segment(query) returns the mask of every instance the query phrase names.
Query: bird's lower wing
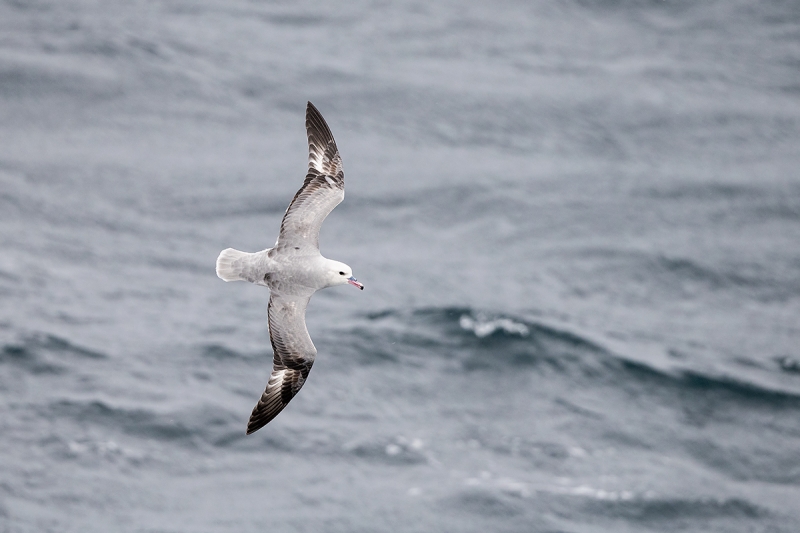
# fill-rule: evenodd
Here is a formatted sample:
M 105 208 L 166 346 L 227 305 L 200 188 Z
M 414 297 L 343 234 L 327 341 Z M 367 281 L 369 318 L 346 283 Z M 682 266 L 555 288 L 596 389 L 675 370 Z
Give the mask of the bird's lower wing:
M 273 361 L 273 370 L 266 388 L 252 413 L 247 426 L 247 434 L 251 434 L 264 426 L 277 416 L 298 392 L 305 382 L 313 364 L 316 352 L 305 325 L 305 312 L 309 297 L 286 297 L 273 294 L 270 299 L 268 310 L 269 329 L 274 356 Z

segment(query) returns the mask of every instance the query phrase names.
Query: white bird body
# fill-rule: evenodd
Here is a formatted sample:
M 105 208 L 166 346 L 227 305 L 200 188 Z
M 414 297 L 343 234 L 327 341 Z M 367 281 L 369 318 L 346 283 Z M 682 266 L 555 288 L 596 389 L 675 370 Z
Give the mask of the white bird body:
M 363 285 L 353 277 L 351 268 L 343 263 L 325 258 L 319 252 L 319 232 L 324 219 L 344 199 L 344 175 L 340 156 L 331 132 L 318 110 L 309 101 L 306 112 L 306 125 L 309 147 L 309 168 L 304 183 L 291 202 L 283 218 L 278 239 L 274 247 L 253 253 L 244 252 L 231 248 L 221 251 L 216 263 L 217 276 L 226 281 L 246 281 L 270 288 L 268 318 L 273 355 L 273 369 L 266 388 L 251 415 L 247 429 L 248 434 L 258 430 L 279 414 L 305 383 L 317 352 L 305 326 L 305 311 L 310 297 L 318 290 L 336 285 L 351 284 L 363 290 Z
M 318 251 L 305 254 L 284 254 L 276 253 L 276 248 L 270 248 L 259 252 L 249 253 L 229 248 L 220 252 L 216 268 L 218 276 L 225 281 L 246 281 L 269 288 L 272 294 L 277 294 L 309 297 L 318 290 L 329 287 L 349 283 L 350 267 L 343 263 L 325 258 Z

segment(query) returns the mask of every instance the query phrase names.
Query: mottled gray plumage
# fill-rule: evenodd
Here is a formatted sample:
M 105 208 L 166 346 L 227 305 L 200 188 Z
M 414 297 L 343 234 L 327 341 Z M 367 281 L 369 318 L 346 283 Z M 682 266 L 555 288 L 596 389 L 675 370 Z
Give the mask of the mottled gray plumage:
M 281 230 L 275 246 L 276 251 L 287 248 L 311 246 L 318 249 L 319 232 L 323 221 L 327 216 L 344 198 L 344 174 L 340 155 L 330 129 L 317 109 L 309 102 L 307 107 L 306 124 L 309 148 L 309 163 L 308 172 L 302 187 L 298 191 L 287 209 L 281 224 Z
M 305 324 L 305 312 L 310 297 L 319 289 L 347 283 L 363 288 L 352 275 L 350 267 L 342 263 L 324 258 L 319 251 L 319 232 L 325 217 L 344 199 L 344 176 L 341 159 L 330 129 L 317 109 L 308 101 L 306 116 L 306 125 L 309 147 L 309 168 L 304 183 L 295 195 L 283 218 L 275 247 L 254 253 L 247 253 L 230 248 L 221 252 L 217 260 L 217 276 L 226 281 L 241 280 L 268 287 L 271 293 L 268 309 L 268 320 L 273 353 L 273 369 L 266 388 L 251 415 L 247 428 L 247 434 L 253 433 L 275 418 L 297 393 L 306 381 L 317 353 Z

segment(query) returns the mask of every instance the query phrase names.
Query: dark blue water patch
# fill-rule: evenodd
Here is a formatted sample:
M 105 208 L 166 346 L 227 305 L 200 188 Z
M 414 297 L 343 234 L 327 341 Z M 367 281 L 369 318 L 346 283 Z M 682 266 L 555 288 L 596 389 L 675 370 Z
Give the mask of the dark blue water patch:
M 684 448 L 693 458 L 733 479 L 741 481 L 760 481 L 779 484 L 800 484 L 800 463 L 797 450 L 788 442 L 773 436 L 760 446 L 726 441 L 716 442 L 709 440 L 699 440 L 684 442 Z M 796 435 L 793 440 L 795 441 L 800 435 Z
M 771 389 L 725 376 L 713 376 L 695 371 L 663 372 L 639 363 L 625 361 L 625 371 L 618 376 L 616 390 L 623 391 L 640 401 L 646 399 L 670 406 L 685 435 L 692 435 L 685 442 L 678 444 L 694 459 L 732 479 L 765 481 L 769 483 L 800 484 L 800 477 L 795 444 L 800 436 L 800 395 L 792 391 Z M 701 435 L 712 435 L 721 430 L 729 438 L 709 440 L 697 437 Z M 763 443 L 752 442 L 751 435 L 764 435 Z
M 63 356 L 73 356 L 81 359 L 104 360 L 108 357 L 101 353 L 75 345 L 66 340 L 56 336 L 45 334 L 31 335 L 18 343 L 4 345 L 0 353 L 0 364 L 11 364 L 25 369 L 34 374 L 63 374 L 69 369 L 70 360 Z
M 61 353 L 66 353 L 85 358 L 98 360 L 107 359 L 105 354 L 73 344 L 66 340 L 54 335 L 45 334 L 31 337 L 24 344 L 29 347 L 36 347 L 45 350 Z
M 656 386 L 662 390 L 671 389 L 684 391 L 692 394 L 694 399 L 700 396 L 711 398 L 717 398 L 734 403 L 746 403 L 754 407 L 761 407 L 772 409 L 800 410 L 800 394 L 790 390 L 770 389 L 757 384 L 735 379 L 727 376 L 714 376 L 691 370 L 684 370 L 673 372 L 668 372 L 657 369 L 640 362 L 625 359 L 620 361 L 625 374 L 639 383 L 649 386 Z
M 682 529 L 679 524 L 686 526 L 686 522 L 690 520 L 695 524 L 700 520 L 725 519 L 757 519 L 769 516 L 769 511 L 742 498 L 714 499 L 651 498 L 653 499 L 634 498 L 627 500 L 604 500 L 600 499 L 587 501 L 582 505 L 583 511 L 599 518 L 623 518 L 643 522 L 669 522 L 677 529 Z
M 56 375 L 65 373 L 67 370 L 65 366 L 44 360 L 41 356 L 34 351 L 21 345 L 5 345 L 0 352 L 0 364 L 10 364 L 24 369 L 31 374 L 52 374 Z
M 591 378 L 595 384 L 609 384 L 633 390 L 643 387 L 656 391 L 689 393 L 694 398 L 711 398 L 723 403 L 747 404 L 754 408 L 800 410 L 800 394 L 790 389 L 770 388 L 736 377 L 709 374 L 690 369 L 667 371 L 619 355 L 578 334 L 558 329 L 549 325 L 507 314 L 476 311 L 467 307 L 420 308 L 412 311 L 384 310 L 366 315 L 367 323 L 357 326 L 346 349 L 351 356 L 358 357 L 365 363 L 378 364 L 382 363 L 424 365 L 426 360 L 438 359 L 458 362 L 465 371 L 506 371 L 510 368 L 548 369 L 572 378 Z M 785 372 L 795 372 L 798 366 L 795 360 L 787 357 L 776 360 Z
M 427 372 L 432 370 L 450 375 L 454 372 L 526 376 L 537 381 L 540 390 L 580 387 L 590 395 L 609 396 L 648 409 L 647 405 L 668 407 L 681 433 L 696 434 L 709 428 L 741 426 L 770 435 L 781 446 L 787 446 L 800 435 L 800 393 L 777 385 L 773 388 L 747 381 L 744 377 L 712 374 L 690 369 L 663 370 L 616 354 L 576 334 L 510 315 L 484 313 L 468 308 L 428 308 L 409 312 L 387 311 L 371 314 L 367 323 L 359 326 L 367 335 L 345 344 L 342 355 L 377 364 L 401 365 Z M 615 416 L 607 410 L 607 402 L 599 402 L 594 410 L 567 400 L 561 392 L 551 399 L 568 416 L 577 417 L 598 430 Z M 735 477 L 747 475 L 750 479 L 793 480 L 796 473 L 783 467 L 783 456 L 773 455 L 761 475 L 756 464 L 751 464 L 747 473 L 724 473 Z M 533 445 L 518 445 L 515 452 L 523 456 L 528 452 L 532 461 L 545 456 Z M 656 444 L 650 439 L 630 435 L 638 448 L 648 449 Z M 793 473 L 783 478 L 775 474 L 782 469 Z M 373 356 L 376 348 L 387 353 L 377 358 Z M 509 445 L 493 443 L 505 450 Z
M 362 327 L 360 335 L 370 342 L 355 342 L 373 362 L 396 362 L 401 360 L 406 364 L 419 364 L 427 358 L 455 361 L 466 371 L 505 371 L 510 367 L 527 367 L 567 374 L 573 372 L 593 374 L 598 363 L 614 360 L 603 356 L 606 350 L 580 336 L 545 325 L 501 314 L 473 312 L 470 308 L 429 308 L 410 311 L 384 311 L 367 316 L 373 325 Z M 370 355 L 375 351 L 382 354 L 378 359 Z
M 768 389 L 753 383 L 749 383 L 726 376 L 711 376 L 694 371 L 688 370 L 681 372 L 681 382 L 683 386 L 696 390 L 730 394 L 740 398 L 747 399 L 754 403 L 763 403 L 775 408 L 781 408 L 796 409 L 800 408 L 800 394 L 790 391 Z
M 799 358 L 786 355 L 782 356 L 778 356 L 775 360 L 779 368 L 784 372 L 794 374 L 800 374 L 800 358 Z
M 38 408 L 43 418 L 57 417 L 70 419 L 80 426 L 99 426 L 144 439 L 169 442 L 193 449 L 206 445 L 227 447 L 236 442 L 237 436 L 245 434 L 245 421 L 239 413 L 233 413 L 212 405 L 199 405 L 189 410 L 169 413 L 161 413 L 145 408 L 125 408 L 113 406 L 102 400 L 59 400 Z
M 40 415 L 44 418 L 49 418 L 54 416 L 70 418 L 80 425 L 99 425 L 117 429 L 126 433 L 143 437 L 161 440 L 178 441 L 189 441 L 193 436 L 192 430 L 185 424 L 177 420 L 175 415 L 160 414 L 143 408 L 129 409 L 111 406 L 105 402 L 98 400 L 83 401 L 67 400 L 62 400 L 48 404 Z

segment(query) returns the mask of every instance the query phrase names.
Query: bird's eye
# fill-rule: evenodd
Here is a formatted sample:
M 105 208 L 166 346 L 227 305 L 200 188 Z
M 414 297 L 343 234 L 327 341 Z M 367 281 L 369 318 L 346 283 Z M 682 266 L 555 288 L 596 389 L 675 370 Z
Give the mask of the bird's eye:
M 343 276 L 345 275 L 345 272 L 341 271 L 338 273 Z

